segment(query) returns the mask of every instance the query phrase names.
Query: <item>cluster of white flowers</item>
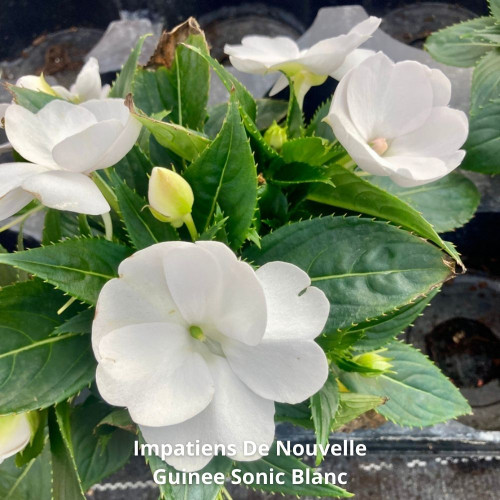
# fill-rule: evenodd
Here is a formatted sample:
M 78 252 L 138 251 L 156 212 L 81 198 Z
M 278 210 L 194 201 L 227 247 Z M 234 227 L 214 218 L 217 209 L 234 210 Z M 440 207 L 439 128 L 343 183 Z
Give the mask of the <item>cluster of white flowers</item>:
M 300 103 L 311 86 L 322 84 L 329 75 L 340 81 L 334 95 L 327 121 L 331 126 L 337 140 L 342 144 L 359 168 L 374 175 L 388 176 L 399 185 L 409 187 L 432 182 L 446 175 L 460 165 L 466 152 L 460 149 L 468 136 L 468 120 L 463 112 L 449 108 L 451 93 L 451 82 L 441 71 L 414 61 L 392 62 L 385 54 L 356 48 L 369 38 L 378 27 L 381 20 L 371 17 L 353 28 L 345 35 L 321 41 L 310 48 L 301 51 L 293 40 L 283 37 L 250 36 L 243 38 L 241 45 L 226 45 L 225 50 L 234 66 L 244 72 L 262 74 L 279 71 L 283 73 L 272 90 L 271 95 L 287 86 L 289 77 Z
M 162 242 L 140 251 L 120 264 L 119 277 L 108 282 L 100 293 L 92 333 L 93 350 L 98 361 L 97 384 L 102 397 L 111 404 L 126 407 L 149 444 L 185 444 L 193 442 L 236 446 L 236 460 L 255 460 L 242 452 L 245 440 L 270 445 L 274 438 L 274 402 L 299 403 L 321 389 L 328 375 L 327 356 L 314 340 L 323 330 L 331 307 L 323 292 L 312 286 L 307 274 L 292 264 L 272 261 L 256 271 L 220 242 Z M 413 186 L 437 180 L 461 164 L 468 125 L 465 113 L 449 108 L 451 84 L 442 72 L 413 61 L 395 63 L 383 54 L 357 48 L 379 27 L 380 19 L 371 17 L 343 35 L 320 42 L 302 51 L 292 39 L 246 36 L 240 46 L 225 46 L 235 68 L 252 73 L 283 72 L 272 93 L 287 87 L 289 77 L 301 105 L 307 91 L 331 76 L 340 80 L 327 119 L 336 137 L 358 166 L 371 174 L 388 176 L 401 186 Z M 26 161 L 0 165 L 0 220 L 12 215 L 36 198 L 46 207 L 94 215 L 107 213 L 111 207 L 91 177 L 94 171 L 112 166 L 125 156 L 137 140 L 141 126 L 121 100 L 107 98 L 108 89 L 102 87 L 96 60 L 89 60 L 70 89 L 49 86 L 43 77 L 22 77 L 17 85 L 53 95 L 54 99 L 35 114 L 15 103 L 6 106 L 4 122 L 9 143 Z M 149 199 L 154 215 L 176 226 L 186 224 L 195 237 L 191 216 L 194 194 L 185 179 L 169 170 L 154 168 L 150 182 Z M 0 461 L 22 449 L 30 440 L 31 428 L 25 415 L 0 417 Z M 192 471 L 204 467 L 211 457 L 172 456 L 168 463 L 177 468 Z

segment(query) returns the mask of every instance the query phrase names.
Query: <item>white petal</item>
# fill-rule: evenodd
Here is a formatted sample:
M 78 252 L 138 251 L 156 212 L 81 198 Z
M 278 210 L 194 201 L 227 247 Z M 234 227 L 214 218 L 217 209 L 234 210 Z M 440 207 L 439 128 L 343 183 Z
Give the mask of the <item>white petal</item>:
M 80 104 L 81 107 L 91 112 L 98 121 L 104 121 L 112 119 L 116 119 L 120 121 L 122 125 L 126 125 L 130 116 L 130 112 L 123 99 L 113 98 L 106 99 L 93 99 Z
M 18 188 L 11 191 L 2 197 L 0 199 L 0 221 L 5 219 L 15 214 L 33 200 L 33 196 L 19 188 Z
M 285 262 L 271 262 L 258 269 L 256 274 L 264 290 L 267 304 L 268 315 L 266 332 L 264 336 L 264 340 L 291 339 L 313 339 L 321 333 L 328 318 L 330 307 L 329 301 L 320 289 L 310 286 L 311 280 L 307 274 L 296 266 Z
M 242 39 L 241 45 L 230 45 L 226 44 L 224 48 L 225 53 L 229 55 L 232 65 L 238 70 L 249 73 L 264 74 L 272 67 L 276 70 L 279 65 L 285 62 L 290 61 L 298 57 L 300 52 L 296 43 L 291 39 L 287 37 L 247 36 Z
M 265 340 L 256 346 L 247 346 L 236 341 L 229 341 L 222 344 L 224 352 L 232 369 L 247 386 L 261 397 L 279 402 L 295 404 L 303 401 L 317 392 L 324 384 L 328 375 L 328 363 L 324 352 L 314 341 L 294 339 L 290 341 L 284 340 Z
M 112 331 L 125 326 L 150 322 L 175 322 L 180 325 L 184 324 L 180 319 L 179 315 L 174 307 L 167 290 L 165 295 L 153 284 L 137 283 L 131 280 L 121 278 L 108 281 L 101 290 L 96 308 L 96 312 L 92 328 L 92 342 L 95 355 L 99 362 L 101 358 L 98 347 L 102 337 Z M 151 262 L 149 269 L 155 269 L 161 276 L 164 272 L 157 262 Z
M 412 187 L 432 182 L 447 175 L 454 167 L 450 168 L 443 160 L 436 158 L 415 157 L 405 156 L 387 157 L 387 161 L 393 165 L 394 173 L 390 174 L 390 178 L 397 184 L 403 187 Z
M 101 80 L 99 72 L 99 65 L 97 59 L 91 57 L 85 64 L 78 75 L 74 85 L 71 88 L 71 92 L 76 95 L 80 101 L 86 101 L 92 99 L 101 99 Z
M 437 107 L 432 110 L 427 121 L 419 128 L 407 134 L 395 138 L 392 142 L 384 157 L 397 156 L 440 157 L 449 155 L 456 152 L 464 143 L 468 134 L 468 123 L 467 116 L 461 111 L 445 107 Z
M 269 93 L 270 96 L 273 96 L 288 87 L 289 83 L 287 78 L 284 74 L 280 74 L 280 75 L 278 79 L 272 88 Z
M 309 49 L 305 50 L 302 56 L 296 60 L 310 71 L 319 75 L 329 75 L 341 66 L 347 55 L 367 40 L 378 27 L 381 21 L 379 18 L 371 17 L 353 27 L 347 34 L 323 40 L 315 44 Z
M 190 245 L 183 248 L 170 250 L 164 258 L 165 275 L 169 291 L 176 305 L 182 316 L 189 325 L 203 327 L 210 323 L 214 315 L 212 311 L 218 311 L 222 292 L 222 271 L 218 263 L 210 253 L 199 245 Z
M 249 345 L 254 345 L 261 341 L 266 329 L 267 317 L 267 310 L 266 299 L 263 288 L 253 269 L 246 263 L 238 260 L 232 251 L 224 244 L 217 242 L 207 242 L 201 241 L 196 244 L 209 252 L 219 264 L 220 278 L 222 285 L 219 310 L 213 312 L 212 319 L 215 327 L 220 333 Z
M 189 419 L 201 412 L 212 400 L 214 389 L 211 373 L 201 355 L 193 350 L 194 341 L 185 327 L 170 323 L 150 323 L 127 326 L 109 333 L 102 338 L 98 347 L 101 358 L 97 369 L 96 381 L 102 397 L 110 404 L 128 407 L 132 419 L 141 425 L 154 426 L 174 425 Z
M 111 209 L 101 192 L 90 178 L 82 174 L 63 171 L 49 171 L 44 173 L 38 174 L 30 177 L 24 181 L 21 187 L 30 193 L 38 199 L 46 206 L 60 210 L 65 210 L 92 215 L 99 215 L 107 212 Z
M 23 88 L 34 91 L 38 91 L 45 92 L 45 87 L 42 83 L 41 77 L 34 75 L 26 75 L 19 78 L 16 82 L 15 86 Z
M 350 73 L 349 85 L 346 87 L 348 108 L 351 119 L 363 138 L 368 142 L 378 137 L 390 139 L 411 131 L 423 124 L 429 115 L 432 108 L 433 92 L 429 77 L 424 66 L 414 61 L 405 61 L 394 64 L 385 54 L 379 53 L 366 60 Z
M 54 146 L 52 150 L 52 155 L 59 167 L 65 170 L 76 172 L 89 172 L 95 170 L 94 166 L 98 165 L 108 150 L 121 134 L 123 127 L 119 120 L 113 119 L 94 124 L 82 131 L 66 138 Z
M 446 106 L 449 104 L 451 97 L 451 83 L 447 76 L 439 69 L 432 68 L 428 68 L 430 75 L 431 82 L 433 90 L 433 106 Z
M 7 458 L 14 455 L 25 448 L 28 444 L 31 438 L 31 427 L 27 417 L 27 413 L 20 413 L 22 414 L 12 415 L 0 416 L 0 424 L 2 432 L 2 438 L 0 442 L 0 463 Z
M 135 119 L 131 114 L 121 132 L 121 133 L 117 138 L 114 143 L 110 144 L 106 154 L 102 157 L 98 163 L 93 169 L 100 169 L 115 165 L 119 161 L 130 151 L 138 139 L 142 126 L 139 121 Z
M 24 162 L 13 162 L 11 163 L 0 164 L 0 197 L 2 197 L 9 192 L 21 186 L 24 181 L 31 176 L 41 173 L 46 172 L 47 168 L 42 166 Z
M 40 123 L 36 115 L 19 105 L 13 104 L 7 108 L 5 115 L 5 128 L 8 140 L 16 151 L 24 158 L 29 161 L 47 166 L 56 166 L 51 154 L 52 141 L 48 137 L 44 128 Z
M 64 99 L 68 100 L 72 100 L 76 97 L 71 92 L 64 87 L 59 85 L 55 85 L 51 87 L 56 94 Z
M 209 364 L 215 384 L 215 394 L 212 401 L 205 410 L 193 418 L 179 425 L 153 428 L 141 426 L 141 430 L 146 442 L 159 444 L 168 443 L 173 445 L 199 441 L 202 444 L 220 444 L 235 446 L 237 453 L 231 459 L 244 461 L 255 460 L 260 455 L 248 456 L 243 455 L 243 441 L 250 441 L 258 445 L 263 444 L 270 445 L 274 439 L 274 401 L 263 399 L 254 393 L 233 373 L 225 359 L 214 355 Z M 203 468 L 211 458 L 202 456 L 196 457 L 173 457 L 167 458 L 167 463 L 180 470 L 194 471 Z
M 95 116 L 84 107 L 59 99 L 55 99 L 42 108 L 36 115 L 38 119 L 39 126 L 45 130 L 46 134 L 50 141 L 50 147 L 52 147 L 67 137 L 74 135 L 97 123 Z
M 375 51 L 368 49 L 357 49 L 347 55 L 343 63 L 334 71 L 329 75 L 333 78 L 339 81 L 352 69 L 356 67 L 368 58 L 375 55 Z

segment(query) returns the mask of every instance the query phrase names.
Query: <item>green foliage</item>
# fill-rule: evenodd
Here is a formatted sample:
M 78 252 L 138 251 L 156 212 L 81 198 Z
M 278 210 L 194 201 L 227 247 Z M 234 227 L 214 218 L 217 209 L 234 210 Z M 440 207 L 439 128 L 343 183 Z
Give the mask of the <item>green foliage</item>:
M 307 127 L 305 131 L 305 136 L 314 136 L 321 137 L 333 142 L 335 139 L 332 129 L 330 125 L 323 121 L 328 114 L 331 104 L 331 99 L 329 99 L 320 105 Z
M 148 207 L 148 201 L 136 193 L 123 182 L 115 176 L 114 180 L 115 190 L 122 217 L 126 230 L 135 249 L 139 250 L 162 241 L 170 241 L 179 239 L 177 232 L 170 224 L 157 220 L 151 213 Z
M 375 409 L 385 403 L 386 399 L 383 397 L 357 393 L 347 393 L 341 392 L 339 395 L 339 403 L 337 412 L 332 425 L 331 431 L 335 431 L 368 411 Z
M 471 218 L 479 205 L 480 195 L 474 183 L 458 172 L 453 172 L 437 181 L 412 188 L 401 188 L 387 177 L 370 176 L 370 182 L 392 194 L 419 212 L 426 221 L 433 226 L 435 231 L 439 233 L 451 231 L 467 223 Z
M 56 311 L 68 300 L 61 292 L 38 280 L 34 280 L 6 287 L 0 291 L 0 330 L 2 341 L 0 345 L 0 384 L 2 388 L 0 395 L 0 414 L 25 411 L 46 407 L 63 400 L 80 390 L 93 380 L 96 365 L 91 349 L 89 337 L 77 332 L 70 332 L 56 336 L 51 336 L 52 332 L 70 317 L 70 312 L 75 312 L 76 305 L 59 316 Z
M 453 66 L 467 67 L 474 66 L 480 58 L 493 48 L 500 45 L 500 26 L 496 24 L 497 20 L 491 17 L 480 17 L 445 28 L 429 36 L 425 45 L 425 49 L 430 53 L 433 58 L 442 63 Z
M 432 362 L 417 350 L 410 346 L 399 342 L 394 342 L 387 345 L 387 350 L 383 355 L 391 359 L 392 368 L 393 372 L 386 373 L 377 377 L 365 377 L 358 373 L 341 372 L 340 378 L 343 384 L 351 391 L 388 398 L 387 402 L 376 410 L 388 419 L 400 425 L 407 426 L 426 426 L 446 421 L 471 412 L 469 405 L 460 393 Z
M 293 84 L 289 78 L 289 93 L 290 93 L 288 110 L 286 122 L 287 132 L 290 139 L 298 138 L 302 136 L 304 132 L 304 119 L 303 115 L 302 110 L 295 96 Z
M 202 51 L 198 48 L 191 45 L 185 45 L 191 50 L 198 54 L 201 58 L 208 62 L 211 67 L 229 92 L 233 92 L 241 106 L 251 119 L 255 121 L 257 110 L 257 106 L 253 97 L 243 85 L 229 72 L 217 61 Z
M 442 240 L 433 227 L 417 210 L 401 199 L 377 187 L 339 165 L 332 165 L 330 169 L 331 179 L 335 187 L 323 185 L 312 188 L 308 195 L 308 199 L 325 204 L 343 208 L 356 212 L 362 213 L 385 219 L 408 229 L 428 239 L 446 251 L 461 265 L 460 257 L 452 245 Z M 475 196 L 472 200 L 472 207 L 477 201 L 477 195 L 474 191 Z M 377 182 L 383 183 L 384 181 L 377 180 Z
M 24 107 L 33 113 L 37 112 L 54 99 L 57 99 L 57 97 L 43 92 L 30 90 L 25 88 L 9 85 L 8 89 L 13 96 L 14 102 Z
M 386 223 L 355 217 L 324 217 L 292 224 L 281 228 L 262 238 L 260 250 L 253 247 L 244 252 L 246 259 L 258 265 L 277 260 L 293 263 L 308 273 L 314 286 L 318 287 L 324 291 L 331 304 L 330 314 L 325 331 L 332 332 L 380 316 L 387 311 L 406 305 L 437 287 L 450 276 L 450 264 L 437 248 L 419 238 Z
M 257 176 L 256 167 L 245 130 L 234 97 L 230 103 L 224 124 L 220 132 L 209 147 L 186 169 L 185 177 L 193 189 L 194 195 L 193 217 L 199 232 L 204 232 L 210 224 L 215 212 L 217 204 L 228 218 L 225 226 L 231 247 L 235 249 L 239 248 L 246 238 L 252 222 L 257 202 Z
M 311 411 L 315 429 L 316 439 L 316 444 L 325 446 L 328 442 L 330 433 L 339 405 L 339 397 L 337 381 L 334 375 L 330 372 L 328 378 L 323 387 L 318 393 L 311 397 Z M 316 458 L 316 465 L 319 465 L 323 459 L 323 457 L 320 450 Z
M 51 480 L 51 469 L 50 452 L 48 444 L 44 448 L 43 453 L 22 467 L 17 467 L 15 463 L 15 458 L 11 457 L 1 464 L 0 469 L 0 498 L 8 500 L 53 500 L 51 492 L 52 487 Z
M 132 86 L 135 74 L 136 74 L 138 61 L 140 56 L 145 39 L 151 35 L 142 35 L 139 39 L 135 47 L 132 51 L 113 85 L 109 93 L 109 97 L 118 98 L 125 98 L 132 90 Z
M 236 462 L 235 469 L 241 469 L 241 474 L 248 472 L 254 474 L 261 473 L 270 474 L 270 468 L 285 473 L 283 480 L 284 484 L 274 484 L 270 481 L 265 481 L 272 484 L 255 484 L 247 485 L 253 488 L 268 492 L 302 496 L 308 496 L 324 498 L 346 498 L 354 496 L 342 488 L 325 482 L 321 484 L 309 484 L 305 483 L 301 484 L 294 483 L 292 479 L 292 473 L 293 469 L 305 471 L 314 471 L 295 457 L 277 453 L 276 445 L 273 446 L 268 455 L 256 461 L 248 462 Z
M 0 254 L 0 263 L 8 264 L 41 278 L 67 293 L 90 304 L 95 304 L 100 290 L 106 281 L 115 277 L 119 263 L 131 254 L 131 249 L 99 238 L 74 239 L 48 246 L 11 254 Z
M 117 163 L 113 168 L 116 175 L 126 183 L 128 187 L 134 190 L 141 196 L 146 197 L 148 192 L 148 177 L 151 173 L 153 166 L 152 162 L 146 156 L 139 146 L 135 145 L 124 158 Z

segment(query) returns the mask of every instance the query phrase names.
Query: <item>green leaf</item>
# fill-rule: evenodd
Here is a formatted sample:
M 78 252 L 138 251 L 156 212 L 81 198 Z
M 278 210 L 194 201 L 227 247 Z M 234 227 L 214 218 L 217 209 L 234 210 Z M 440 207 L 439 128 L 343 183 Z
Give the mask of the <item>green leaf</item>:
M 50 443 L 52 458 L 52 490 L 53 500 L 76 500 L 80 499 L 85 500 L 85 496 L 81 481 L 77 471 L 71 439 L 71 435 L 69 415 L 70 410 L 67 402 L 60 404 L 49 412 L 49 427 Z
M 160 498 L 167 500 L 217 500 L 222 486 L 215 484 L 205 484 L 159 484 L 160 492 Z M 206 471 L 212 475 L 217 472 L 221 472 L 226 476 L 232 468 L 232 461 L 223 456 L 216 456 L 211 460 L 209 464 L 199 471 L 200 476 Z M 146 457 L 146 461 L 150 467 L 153 473 L 159 469 L 165 470 L 166 474 L 170 473 L 175 474 L 176 470 L 164 462 L 158 456 L 151 454 Z M 145 443 L 141 437 L 141 443 Z
M 270 127 L 274 121 L 279 122 L 286 117 L 288 109 L 288 104 L 286 101 L 277 99 L 262 98 L 256 100 L 257 108 L 257 112 L 256 125 L 259 130 L 264 130 Z
M 173 123 L 160 121 L 146 116 L 142 114 L 133 113 L 136 118 L 148 129 L 160 144 L 186 160 L 191 161 L 195 160 L 206 148 L 210 143 L 209 139 L 200 133 L 183 127 Z
M 11 85 L 8 85 L 8 90 L 13 96 L 14 102 L 24 107 L 33 113 L 37 113 L 41 109 L 47 104 L 53 100 L 58 98 L 52 95 L 39 91 L 35 91 Z
M 53 331 L 51 335 L 59 335 L 68 333 L 87 334 L 91 334 L 92 324 L 95 314 L 95 309 L 91 308 L 92 309 L 86 309 L 78 313 L 66 321 L 65 321 Z
M 320 166 L 316 166 L 305 163 L 297 163 L 281 164 L 273 174 L 269 181 L 275 184 L 283 186 L 306 183 L 325 183 L 332 186 L 331 176 L 329 168 Z
M 93 380 L 95 373 L 95 359 L 91 351 L 90 338 L 76 333 L 70 333 L 58 336 L 50 336 L 55 328 L 68 319 L 69 310 L 58 316 L 57 311 L 68 299 L 61 292 L 38 280 L 34 280 L 3 288 L 0 292 L 0 333 L 2 340 L 0 347 L 0 414 L 26 411 L 46 407 L 63 400 L 77 392 Z
M 125 465 L 133 451 L 133 446 L 136 436 L 124 430 L 116 428 L 111 429 L 98 426 L 101 421 L 112 412 L 112 408 L 96 398 L 91 396 L 82 404 L 72 409 L 69 420 L 71 429 L 70 437 L 78 473 L 85 491 L 89 488 Z
M 353 348 L 357 351 L 372 351 L 384 346 L 411 325 L 415 320 L 425 309 L 439 291 L 440 290 L 434 289 L 427 295 L 413 303 L 391 312 L 370 322 L 360 324 L 348 333 L 354 333 L 354 331 L 361 331 L 364 335 L 353 344 Z
M 399 198 L 404 201 L 422 215 L 425 220 L 431 224 L 438 233 L 447 232 L 462 226 L 472 218 L 479 204 L 480 195 L 474 183 L 458 172 L 453 172 L 438 181 L 412 188 L 403 188 L 396 185 L 389 177 L 377 176 L 370 177 L 370 182 Z
M 145 248 L 159 242 L 179 240 L 177 232 L 170 224 L 160 221 L 154 217 L 148 207 L 148 201 L 137 194 L 118 178 L 114 175 L 114 186 L 122 218 L 125 224 L 126 230 L 134 247 L 138 250 Z
M 295 264 L 309 274 L 313 285 L 324 291 L 331 304 L 330 315 L 325 328 L 325 332 L 333 332 L 381 315 L 386 312 L 409 303 L 437 287 L 450 276 L 450 264 L 436 247 L 409 233 L 383 222 L 355 217 L 325 217 L 300 222 L 285 226 L 262 238 L 262 250 L 252 247 L 243 253 L 245 258 L 259 266 L 272 261 L 279 260 Z
M 300 162 L 310 164 L 308 165 L 320 166 L 324 165 L 339 154 L 339 148 L 332 148 L 331 144 L 319 137 L 303 137 L 284 142 L 281 154 L 286 163 Z
M 425 48 L 433 58 L 442 63 L 453 66 L 466 67 L 474 66 L 476 62 L 490 50 L 499 44 L 488 39 L 486 35 L 500 35 L 500 26 L 496 25 L 496 20 L 491 17 L 480 17 L 451 26 L 432 34 L 426 41 Z
M 294 87 L 292 81 L 288 78 L 289 84 L 289 93 L 290 93 L 287 117 L 286 121 L 287 133 L 290 139 L 298 138 L 302 136 L 304 132 L 304 119 L 303 115 L 302 110 L 299 105 L 294 92 Z
M 500 20 L 500 0 L 488 0 L 488 2 L 489 8 L 492 14 L 496 19 L 496 20 Z
M 237 104 L 233 98 L 229 106 L 226 119 L 220 133 L 209 147 L 185 170 L 185 177 L 193 189 L 195 202 L 193 208 L 193 215 L 198 232 L 204 232 L 210 224 L 216 210 L 217 203 L 228 220 L 225 225 L 231 247 L 236 249 L 245 241 L 254 215 L 257 202 L 257 178 L 256 167 L 240 115 Z
M 352 391 L 388 398 L 387 403 L 376 410 L 388 419 L 400 425 L 407 426 L 427 426 L 446 421 L 471 412 L 469 405 L 457 389 L 428 358 L 412 347 L 400 342 L 388 344 L 384 356 L 391 358 L 392 370 L 396 373 L 388 373 L 375 377 L 364 377 L 360 374 L 342 372 L 340 378 L 343 384 Z
M 375 368 L 371 368 L 357 363 L 350 358 L 349 357 L 339 356 L 332 353 L 330 356 L 337 367 L 346 372 L 352 372 L 364 374 L 371 376 L 377 375 L 383 373 L 383 371 Z
M 12 284 L 17 281 L 17 271 L 11 267 L 6 265 L 1 264 L 0 267 L 0 287 L 4 287 L 4 286 Z M 0 253 L 8 253 L 6 249 L 0 245 Z
M 25 448 L 16 454 L 15 461 L 17 467 L 22 467 L 38 457 L 43 451 L 48 438 L 46 433 L 47 421 L 47 410 L 32 412 L 28 415 L 32 429 L 32 433 L 31 440 Z
M 137 425 L 133 422 L 127 409 L 123 408 L 121 409 L 113 410 L 100 420 L 97 426 L 107 426 L 116 427 L 127 431 L 136 434 L 137 430 Z
M 0 498 L 7 500 L 52 500 L 51 489 L 51 467 L 49 446 L 46 444 L 43 453 L 23 467 L 17 467 L 15 464 L 15 457 L 9 458 L 0 465 Z
M 148 189 L 149 182 L 148 177 L 153 169 L 153 165 L 140 148 L 135 144 L 128 154 L 114 166 L 113 169 L 117 176 L 124 180 L 129 187 L 137 192 L 140 196 L 147 197 Z
M 0 263 L 8 264 L 28 272 L 47 281 L 58 288 L 75 297 L 90 304 L 95 305 L 100 290 L 107 281 L 117 276 L 117 270 L 119 263 L 132 253 L 129 248 L 98 238 L 68 240 L 52 245 L 16 253 L 0 254 Z
M 472 115 L 500 98 L 500 49 L 497 48 L 487 53 L 479 62 L 474 69 L 471 90 L 471 96 L 470 113 Z
M 306 136 L 314 136 L 321 137 L 333 142 L 335 139 L 331 126 L 322 120 L 328 115 L 330 109 L 331 103 L 331 99 L 329 99 L 320 105 L 307 127 L 305 133 Z
M 48 209 L 45 216 L 44 221 L 44 225 L 42 237 L 42 245 L 48 245 L 59 241 L 62 239 L 61 214 L 59 210 L 52 209 Z
M 356 418 L 369 411 L 376 408 L 385 403 L 385 398 L 382 397 L 355 393 L 339 393 L 339 402 L 338 409 L 330 431 L 334 431 L 347 424 Z
M 430 223 L 424 219 L 420 213 L 412 207 L 395 196 L 366 181 L 343 167 L 339 165 L 332 165 L 330 169 L 331 179 L 335 187 L 322 184 L 312 187 L 308 196 L 310 200 L 329 205 L 335 206 L 385 219 L 411 230 L 433 242 L 446 251 L 462 266 L 461 260 L 453 245 L 442 240 Z
M 207 54 L 198 48 L 191 45 L 186 45 L 186 47 L 198 54 L 202 58 L 207 61 L 228 91 L 229 93 L 234 92 L 236 98 L 242 107 L 252 120 L 255 121 L 257 108 L 255 100 L 246 88 L 230 73 L 217 61 Z
M 130 54 L 122 69 L 112 87 L 109 93 L 109 97 L 120 98 L 125 98 L 132 90 L 132 84 L 137 67 L 138 62 L 145 39 L 151 34 L 147 34 L 140 37 L 136 45 Z
M 307 484 L 306 482 L 299 484 L 293 481 L 293 471 L 298 470 L 314 472 L 314 470 L 306 465 L 301 461 L 291 456 L 287 456 L 282 453 L 278 455 L 276 445 L 274 444 L 268 455 L 258 460 L 249 462 L 236 462 L 233 474 L 237 469 L 241 470 L 239 477 L 248 472 L 254 475 L 261 473 L 266 474 L 270 474 L 270 470 L 273 469 L 273 473 L 284 472 L 283 480 L 284 484 L 277 484 L 269 480 L 264 482 L 269 484 L 248 484 L 249 487 L 264 491 L 299 496 L 308 496 L 324 498 L 346 498 L 354 496 L 342 488 L 322 481 L 322 484 Z
M 311 411 L 314 424 L 317 444 L 325 446 L 328 442 L 331 428 L 338 408 L 339 401 L 338 386 L 335 376 L 330 372 L 324 386 L 320 391 L 310 398 L 311 402 Z M 318 452 L 316 459 L 316 466 L 322 462 L 323 458 L 321 451 Z
M 469 121 L 469 136 L 464 147 L 467 153 L 461 167 L 464 169 L 479 172 L 485 174 L 500 174 L 500 99 L 499 99 L 471 115 Z
M 303 402 L 295 405 L 280 403 L 275 403 L 275 410 L 276 408 L 275 419 L 278 422 L 289 422 L 295 425 L 310 429 L 314 428 L 310 406 L 308 402 Z

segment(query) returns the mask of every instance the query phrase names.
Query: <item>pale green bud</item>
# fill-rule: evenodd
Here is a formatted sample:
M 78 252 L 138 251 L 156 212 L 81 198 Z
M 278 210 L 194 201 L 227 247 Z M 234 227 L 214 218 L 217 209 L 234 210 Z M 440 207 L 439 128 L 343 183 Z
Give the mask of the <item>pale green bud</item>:
M 365 367 L 383 372 L 391 371 L 392 365 L 390 362 L 392 360 L 377 353 L 386 351 L 386 349 L 378 349 L 380 350 L 364 353 L 353 357 L 353 361 L 358 364 Z
M 279 152 L 287 140 L 287 136 L 286 129 L 279 126 L 275 120 L 272 125 L 267 129 L 263 137 L 266 143 Z
M 194 200 L 193 192 L 189 184 L 183 177 L 169 169 L 160 167 L 154 167 L 149 182 L 149 188 L 148 195 L 151 212 L 160 220 L 171 223 L 175 227 L 179 227 L 183 225 L 190 216 Z
M 29 413 L 23 413 L 12 415 L 0 416 L 0 463 L 7 458 L 23 450 L 30 442 L 35 432 L 38 425 L 38 412 L 31 412 Z

